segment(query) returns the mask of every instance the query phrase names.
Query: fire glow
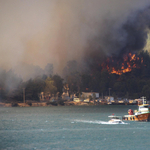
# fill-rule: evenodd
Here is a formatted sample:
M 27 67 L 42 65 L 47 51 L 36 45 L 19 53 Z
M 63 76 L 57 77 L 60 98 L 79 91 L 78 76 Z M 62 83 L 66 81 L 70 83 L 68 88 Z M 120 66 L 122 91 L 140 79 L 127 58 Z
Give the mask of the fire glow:
M 117 61 L 112 58 L 113 57 L 107 58 L 107 59 L 105 63 L 104 62 L 101 64 L 102 70 L 104 69 L 108 69 L 106 70 L 111 74 L 116 74 L 120 75 L 124 73 L 131 72 L 133 68 L 140 68 L 140 66 L 143 62 L 143 58 L 137 57 L 136 54 L 128 53 L 130 54 L 124 55 L 122 62 L 121 60 L 119 60 Z

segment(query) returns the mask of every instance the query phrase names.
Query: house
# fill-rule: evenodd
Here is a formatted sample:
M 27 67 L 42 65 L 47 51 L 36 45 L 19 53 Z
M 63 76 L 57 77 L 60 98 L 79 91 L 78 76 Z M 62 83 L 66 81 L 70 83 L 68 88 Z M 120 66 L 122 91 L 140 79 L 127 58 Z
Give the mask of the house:
M 135 100 L 129 100 L 129 103 L 131 104 L 135 104 L 139 101 L 137 100 L 138 101 Z
M 62 95 L 62 99 L 65 100 L 70 100 L 69 93 L 67 92 L 63 92 Z
M 74 98 L 73 101 L 76 102 L 80 102 L 82 101 L 78 98 Z
M 87 98 L 89 98 L 89 96 L 92 96 L 93 99 L 95 95 L 95 98 L 99 98 L 99 93 L 95 92 L 82 92 L 82 97 Z
M 85 101 L 84 102 L 88 103 L 89 101 L 90 103 L 90 99 L 88 98 L 83 100 Z
M 41 101 L 49 101 L 51 97 L 51 95 L 52 94 L 48 93 L 41 92 L 39 95 L 40 102 Z
M 110 96 L 106 96 L 104 97 L 107 102 L 115 102 L 114 97 Z

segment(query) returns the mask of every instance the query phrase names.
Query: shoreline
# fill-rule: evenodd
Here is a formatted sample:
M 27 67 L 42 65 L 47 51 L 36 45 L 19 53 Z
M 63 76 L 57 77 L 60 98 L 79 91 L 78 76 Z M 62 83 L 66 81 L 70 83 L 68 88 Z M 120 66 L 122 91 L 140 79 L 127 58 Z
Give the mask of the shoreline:
M 82 105 L 87 106 L 95 105 L 96 104 L 90 103 L 91 104 L 85 103 L 83 103 L 79 102 L 81 103 L 73 102 L 65 102 L 62 104 L 54 102 L 33 102 L 29 104 L 27 103 L 0 103 L 0 107 L 40 107 L 55 106 L 84 106 Z
M 103 103 L 98 102 L 100 103 L 95 102 L 97 103 L 89 102 L 90 103 L 84 102 L 77 102 L 71 101 L 68 101 L 64 102 L 60 102 L 62 103 L 58 102 L 32 102 L 20 103 L 16 102 L 8 103 L 4 103 L 0 102 L 0 107 L 39 107 L 54 106 L 87 106 L 102 105 L 136 105 L 138 104 L 123 103 L 115 103 L 111 104 Z

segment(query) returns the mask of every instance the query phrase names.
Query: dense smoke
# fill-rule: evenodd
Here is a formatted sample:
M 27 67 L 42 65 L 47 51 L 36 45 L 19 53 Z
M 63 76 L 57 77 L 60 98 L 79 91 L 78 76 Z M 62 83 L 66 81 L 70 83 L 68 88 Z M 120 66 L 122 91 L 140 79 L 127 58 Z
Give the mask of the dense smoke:
M 91 59 L 91 57 L 99 59 L 105 55 L 106 56 L 117 54 L 119 55 L 127 51 L 137 51 L 145 47 L 149 25 L 149 9 L 146 7 L 150 4 L 149 0 L 132 0 L 128 1 L 118 0 L 48 0 L 29 0 L 25 1 L 15 0 L 0 0 L 0 18 L 1 22 L 0 27 L 0 57 L 1 55 L 0 63 L 0 67 L 8 70 L 12 68 L 18 73 L 28 76 L 40 73 L 48 63 L 52 63 L 54 66 L 54 73 L 61 73 L 66 64 L 67 61 L 72 60 L 77 60 L 78 62 L 82 62 L 83 58 Z
M 146 48 L 147 41 L 150 27 L 150 7 L 147 7 L 142 10 L 138 10 L 134 11 L 130 14 L 129 15 L 126 20 L 124 20 L 118 27 L 117 20 L 109 19 L 104 19 L 105 24 L 106 24 L 104 32 L 100 32 L 101 34 L 95 37 L 95 40 L 91 39 L 89 46 L 87 49 L 87 52 L 85 56 L 86 61 L 91 65 L 94 65 L 94 63 L 102 62 L 105 58 L 111 56 L 115 58 L 116 59 L 123 59 L 124 54 L 128 54 L 129 52 L 134 53 L 136 53 L 145 48 Z

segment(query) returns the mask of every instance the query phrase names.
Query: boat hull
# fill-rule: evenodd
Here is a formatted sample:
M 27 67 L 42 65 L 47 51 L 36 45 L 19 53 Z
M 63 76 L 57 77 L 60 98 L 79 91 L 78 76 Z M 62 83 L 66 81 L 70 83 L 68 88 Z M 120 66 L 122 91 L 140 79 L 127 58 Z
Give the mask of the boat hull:
M 150 121 L 150 113 L 142 113 L 144 114 L 134 115 L 126 115 L 122 118 L 123 120 L 136 121 Z

